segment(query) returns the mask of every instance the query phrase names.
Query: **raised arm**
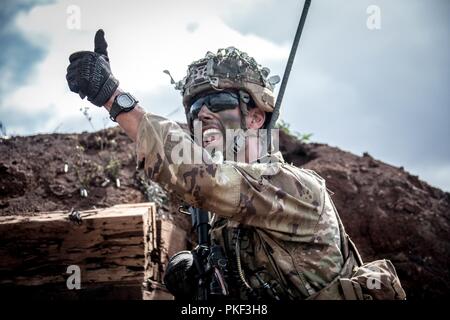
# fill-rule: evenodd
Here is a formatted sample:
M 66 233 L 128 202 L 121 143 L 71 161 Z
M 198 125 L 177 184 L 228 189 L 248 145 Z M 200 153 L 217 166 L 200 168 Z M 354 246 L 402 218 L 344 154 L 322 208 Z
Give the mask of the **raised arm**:
M 123 112 L 118 115 L 116 120 L 120 126 L 125 132 L 133 141 L 137 141 L 137 134 L 139 125 L 145 113 L 145 111 L 138 103 L 134 109 L 128 112 Z M 114 93 L 112 97 L 106 102 L 104 106 L 109 112 L 116 96 L 124 92 L 119 88 Z

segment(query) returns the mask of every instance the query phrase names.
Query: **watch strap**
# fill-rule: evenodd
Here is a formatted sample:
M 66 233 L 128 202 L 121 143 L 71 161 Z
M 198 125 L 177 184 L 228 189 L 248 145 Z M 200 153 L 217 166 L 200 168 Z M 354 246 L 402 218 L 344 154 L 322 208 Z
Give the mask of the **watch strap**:
M 134 101 L 133 105 L 131 107 L 125 108 L 122 107 L 118 104 L 117 99 L 121 94 L 117 95 L 115 98 L 109 113 L 110 115 L 110 119 L 115 122 L 117 122 L 116 119 L 119 114 L 123 112 L 128 112 L 132 110 L 136 106 L 138 102 L 131 94 L 127 93 L 127 95 L 131 96 L 131 97 Z

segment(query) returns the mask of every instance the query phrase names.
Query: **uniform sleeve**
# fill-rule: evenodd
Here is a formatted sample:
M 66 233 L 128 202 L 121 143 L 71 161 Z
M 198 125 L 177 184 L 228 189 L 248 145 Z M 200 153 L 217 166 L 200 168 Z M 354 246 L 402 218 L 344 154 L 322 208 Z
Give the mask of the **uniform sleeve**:
M 250 164 L 231 162 L 226 162 L 219 164 L 213 164 L 208 153 L 192 141 L 189 135 L 176 123 L 148 112 L 143 118 L 139 126 L 137 141 L 137 162 L 143 164 L 146 175 L 183 200 L 193 206 L 205 209 L 240 223 L 268 229 L 281 234 L 298 234 L 301 227 L 307 225 L 311 227 L 317 222 L 318 212 L 322 206 L 321 196 L 316 192 L 312 193 L 311 199 L 297 199 L 293 196 L 288 194 L 263 177 L 267 164 Z M 270 170 L 282 170 L 282 164 L 275 164 L 276 168 Z
M 170 192 L 174 193 L 177 197 L 193 206 L 213 211 L 218 214 L 230 217 L 235 213 L 239 201 L 238 196 L 239 192 L 240 176 L 233 167 L 227 164 L 214 164 L 206 151 L 192 141 L 189 135 L 176 123 L 159 116 L 154 115 L 150 113 L 146 113 L 140 123 L 137 138 L 137 158 L 138 164 L 142 163 L 147 177 L 158 183 Z

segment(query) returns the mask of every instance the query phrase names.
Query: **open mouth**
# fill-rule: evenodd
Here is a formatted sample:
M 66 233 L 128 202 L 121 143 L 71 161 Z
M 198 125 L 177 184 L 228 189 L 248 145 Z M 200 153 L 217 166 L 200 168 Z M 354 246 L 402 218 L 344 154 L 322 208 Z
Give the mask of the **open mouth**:
M 203 132 L 203 143 L 204 147 L 205 147 L 215 142 L 220 140 L 222 137 L 222 133 L 219 129 L 215 128 L 208 128 L 210 129 L 205 129 Z

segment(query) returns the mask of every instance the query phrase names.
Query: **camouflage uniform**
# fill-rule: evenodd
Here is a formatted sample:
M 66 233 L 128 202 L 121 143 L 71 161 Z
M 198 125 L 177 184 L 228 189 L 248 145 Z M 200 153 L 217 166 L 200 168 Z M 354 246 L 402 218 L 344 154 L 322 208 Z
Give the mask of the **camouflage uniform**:
M 269 283 L 275 288 L 280 297 L 295 298 L 306 298 L 323 288 L 337 276 L 343 267 L 344 259 L 342 248 L 343 241 L 336 210 L 327 191 L 324 180 L 313 171 L 297 168 L 284 162 L 280 153 L 273 154 L 270 163 L 262 161 L 249 164 L 226 161 L 221 164 L 205 164 L 176 163 L 172 158 L 173 149 L 181 141 L 192 147 L 193 153 L 202 154 L 204 159 L 210 156 L 192 141 L 190 136 L 175 123 L 162 117 L 147 112 L 139 125 L 137 144 L 138 164 L 144 167 L 147 176 L 178 196 L 190 205 L 208 210 L 214 213 L 211 234 L 212 241 L 222 245 L 231 261 L 235 261 L 237 257 L 232 254 L 236 238 L 236 227 L 241 226 L 245 230 L 240 242 L 240 257 L 245 276 L 252 287 L 258 291 L 263 283 Z M 246 298 L 246 293 L 240 289 L 240 285 L 237 281 L 230 289 L 236 297 Z

